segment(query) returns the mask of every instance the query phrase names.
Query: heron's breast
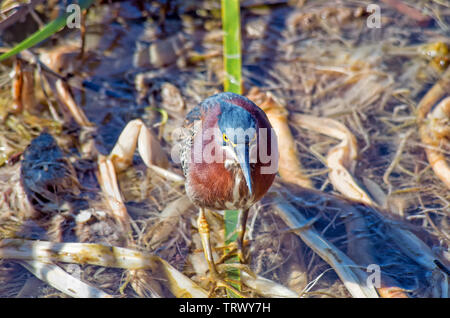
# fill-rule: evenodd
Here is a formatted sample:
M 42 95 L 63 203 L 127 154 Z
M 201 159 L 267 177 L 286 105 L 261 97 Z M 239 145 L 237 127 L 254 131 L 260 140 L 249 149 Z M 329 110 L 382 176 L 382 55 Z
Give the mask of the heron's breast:
M 248 189 L 243 175 L 241 171 L 237 169 L 226 169 L 224 164 L 208 163 L 210 164 L 194 164 L 189 171 L 187 175 L 186 190 L 188 195 L 194 203 L 198 206 L 219 210 L 232 209 L 240 209 L 247 208 L 255 202 L 255 196 L 249 195 Z

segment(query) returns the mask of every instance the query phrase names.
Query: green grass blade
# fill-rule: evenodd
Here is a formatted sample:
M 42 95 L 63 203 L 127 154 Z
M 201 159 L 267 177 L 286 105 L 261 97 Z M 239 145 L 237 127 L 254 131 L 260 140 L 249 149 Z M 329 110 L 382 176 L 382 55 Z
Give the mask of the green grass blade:
M 223 53 L 225 77 L 224 82 L 224 91 L 232 92 L 242 94 L 241 75 L 241 46 L 240 7 L 239 0 L 222 0 L 221 4 L 222 14 L 222 25 L 224 34 L 223 39 Z M 236 242 L 237 238 L 236 228 L 240 211 L 234 210 L 226 210 L 224 215 L 225 223 L 225 241 L 226 245 Z M 240 271 L 237 269 L 231 269 L 227 271 L 227 277 L 235 281 L 240 281 Z M 236 256 L 228 259 L 227 263 L 238 263 L 240 259 Z M 228 290 L 228 297 L 237 297 L 239 296 Z M 240 284 L 232 284 L 237 290 L 241 290 Z
M 67 18 L 74 13 L 67 12 L 62 15 L 48 24 L 40 30 L 29 36 L 29 37 L 18 44 L 13 48 L 7 52 L 3 53 L 0 57 L 0 62 L 17 54 L 24 50 L 34 46 L 59 31 L 66 26 Z M 81 10 L 88 8 L 95 0 L 80 0 L 78 4 L 79 4 Z

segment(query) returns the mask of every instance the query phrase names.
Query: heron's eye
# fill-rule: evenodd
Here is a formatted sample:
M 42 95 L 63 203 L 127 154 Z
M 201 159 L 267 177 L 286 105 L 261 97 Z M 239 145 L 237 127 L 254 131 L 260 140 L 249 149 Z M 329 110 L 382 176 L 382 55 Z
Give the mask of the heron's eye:
M 228 137 L 224 132 L 223 135 L 223 139 L 225 142 L 229 142 L 229 138 Z
M 225 143 L 229 143 L 234 147 L 236 147 L 236 144 L 231 141 L 228 136 L 224 133 L 223 134 L 223 141 L 224 139 Z

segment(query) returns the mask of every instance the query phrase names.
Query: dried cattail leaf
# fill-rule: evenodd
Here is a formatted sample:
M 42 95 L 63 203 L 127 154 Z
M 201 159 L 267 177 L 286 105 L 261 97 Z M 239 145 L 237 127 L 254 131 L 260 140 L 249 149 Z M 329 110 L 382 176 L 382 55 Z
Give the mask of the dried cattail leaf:
M 129 122 L 122 132 L 115 146 L 109 156 L 114 164 L 118 172 L 123 170 L 130 166 L 137 145 L 140 154 L 144 162 L 147 166 L 151 166 L 155 165 L 164 168 L 168 168 L 168 159 L 159 142 L 153 134 L 140 119 L 136 119 Z

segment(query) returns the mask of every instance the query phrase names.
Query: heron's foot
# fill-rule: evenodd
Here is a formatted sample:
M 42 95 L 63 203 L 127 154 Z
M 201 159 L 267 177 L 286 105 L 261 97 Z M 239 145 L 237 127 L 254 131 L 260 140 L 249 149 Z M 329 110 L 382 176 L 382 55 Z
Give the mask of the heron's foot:
M 239 260 L 241 262 L 243 258 L 239 256 L 239 251 L 238 244 L 234 243 L 232 249 L 230 249 L 230 245 L 227 245 L 226 252 L 218 261 L 213 264 L 213 267 L 210 267 L 210 276 L 209 278 L 213 284 L 212 285 L 210 291 L 210 295 L 213 295 L 218 288 L 222 287 L 230 291 L 238 297 L 245 297 L 241 290 L 243 285 L 243 283 L 240 278 L 240 274 L 236 274 L 236 270 L 245 272 L 252 277 L 256 279 L 256 274 L 251 270 L 249 265 L 239 262 L 225 262 L 238 254 Z M 242 287 L 240 288 L 236 286 L 238 286 Z
M 231 243 L 224 247 L 224 253 L 220 258 L 217 263 L 220 264 L 224 263 L 229 259 L 233 257 L 237 256 L 240 263 L 242 264 L 246 264 L 247 262 L 247 256 L 245 253 L 245 247 L 244 249 L 245 242 L 243 243 L 242 244 L 239 240 Z
M 217 267 L 220 272 L 226 272 L 232 270 L 239 270 L 245 272 L 251 276 L 251 277 L 255 278 L 258 276 L 251 270 L 250 265 L 237 263 L 223 263 L 221 264 L 217 264 Z
M 241 291 L 240 292 L 236 286 L 240 286 L 241 282 L 240 281 L 236 281 L 228 278 L 224 278 L 218 272 L 214 270 L 209 272 L 209 276 L 208 279 L 211 283 L 211 284 L 208 297 L 213 297 L 216 293 L 216 291 L 220 288 L 224 288 L 228 291 L 230 291 L 238 297 L 245 298 L 247 297 Z M 228 264 L 223 264 L 226 265 Z

